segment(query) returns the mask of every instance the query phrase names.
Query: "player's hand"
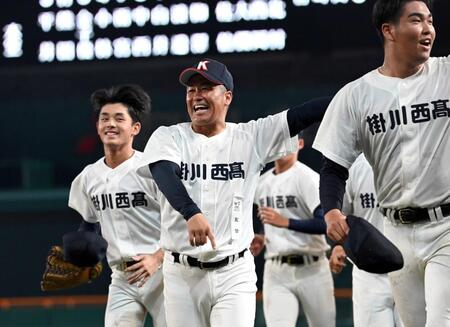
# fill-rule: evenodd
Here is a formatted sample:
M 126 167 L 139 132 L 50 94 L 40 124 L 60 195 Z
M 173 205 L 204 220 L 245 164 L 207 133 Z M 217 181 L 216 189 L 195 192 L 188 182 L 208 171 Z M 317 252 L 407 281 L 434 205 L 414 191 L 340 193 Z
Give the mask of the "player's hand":
M 333 249 L 329 260 L 330 268 L 333 273 L 337 274 L 341 272 L 346 265 L 345 258 L 346 260 L 346 254 L 344 248 L 340 245 L 336 245 Z
M 265 245 L 265 236 L 261 234 L 255 234 L 250 246 L 250 251 L 254 257 L 258 256 L 263 249 Z
M 209 223 L 202 213 L 198 213 L 191 217 L 187 222 L 189 236 L 190 246 L 201 246 L 207 243 L 208 237 L 214 250 L 216 247 L 215 237 L 212 231 L 211 227 Z
M 138 283 L 137 287 L 142 287 L 145 283 L 161 266 L 163 261 L 164 251 L 161 249 L 156 252 L 152 254 L 146 254 L 138 255 L 131 258 L 138 262 L 131 266 L 126 269 L 125 271 L 130 273 L 127 278 L 127 281 L 131 284 Z
M 258 215 L 263 224 L 269 224 L 278 227 L 287 228 L 289 224 L 289 220 L 280 214 L 272 208 L 268 207 L 262 207 L 258 208 Z
M 341 211 L 337 209 L 329 210 L 325 215 L 325 220 L 327 227 L 327 236 L 333 241 L 339 243 L 343 243 L 348 235 L 349 230 L 349 226 L 347 225 L 346 218 L 341 212 Z

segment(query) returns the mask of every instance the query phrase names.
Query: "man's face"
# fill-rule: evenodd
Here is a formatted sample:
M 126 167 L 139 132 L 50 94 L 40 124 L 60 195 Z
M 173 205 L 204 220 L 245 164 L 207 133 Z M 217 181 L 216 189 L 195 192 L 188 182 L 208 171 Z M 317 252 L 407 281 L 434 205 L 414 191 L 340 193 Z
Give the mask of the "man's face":
M 202 76 L 198 74 L 192 77 L 189 81 L 189 85 L 186 89 L 186 98 L 187 110 L 192 122 L 193 127 L 212 127 L 219 124 L 224 124 L 227 111 L 232 99 L 232 92 L 227 90 L 223 85 L 217 85 L 211 82 Z
M 406 3 L 403 8 L 403 11 L 398 23 L 394 24 L 392 28 L 392 36 L 395 43 L 395 48 L 399 57 L 403 58 L 414 65 L 421 64 L 428 60 L 433 44 L 435 37 L 435 30 L 433 24 L 433 18 L 428 8 L 424 2 L 420 1 L 412 1 Z
M 115 103 L 113 104 L 107 104 L 102 107 L 97 124 L 97 131 L 104 146 L 108 147 L 117 148 L 125 146 L 132 146 L 134 136 L 138 134 L 141 126 L 139 122 L 133 123 L 131 116 L 129 114 L 127 107 L 120 103 Z

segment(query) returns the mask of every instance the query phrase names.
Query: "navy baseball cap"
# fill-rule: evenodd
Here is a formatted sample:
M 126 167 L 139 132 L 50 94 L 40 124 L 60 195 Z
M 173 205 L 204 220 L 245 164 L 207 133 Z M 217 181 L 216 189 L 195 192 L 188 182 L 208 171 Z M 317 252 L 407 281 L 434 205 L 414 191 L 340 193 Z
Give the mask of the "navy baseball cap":
M 402 268 L 404 264 L 403 257 L 398 248 L 391 242 L 376 228 L 364 219 L 352 215 L 348 215 L 346 220 L 349 227 L 349 234 L 343 245 L 347 256 L 359 269 L 372 273 L 382 274 L 398 270 Z
M 189 81 L 191 77 L 197 74 L 201 75 L 209 81 L 218 85 L 224 85 L 227 90 L 232 91 L 234 87 L 233 78 L 231 74 L 227 68 L 224 64 L 218 61 L 211 59 L 206 58 L 198 62 L 197 65 L 183 70 L 180 74 L 179 79 L 180 83 L 186 86 L 189 86 Z
M 86 267 L 93 266 L 102 260 L 106 254 L 107 245 L 108 245 L 106 240 L 95 232 L 89 231 L 73 231 L 63 235 L 63 245 L 64 259 L 80 267 Z

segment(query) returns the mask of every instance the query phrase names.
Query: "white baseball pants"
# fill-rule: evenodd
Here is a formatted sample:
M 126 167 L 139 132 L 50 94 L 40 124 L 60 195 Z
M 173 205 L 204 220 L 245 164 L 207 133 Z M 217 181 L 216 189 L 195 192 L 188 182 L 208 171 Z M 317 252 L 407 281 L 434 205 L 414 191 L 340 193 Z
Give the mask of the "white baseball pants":
M 405 264 L 401 270 L 388 274 L 392 287 L 395 301 L 401 318 L 405 327 L 450 327 L 450 217 L 437 221 L 404 225 L 400 224 L 396 225 L 389 221 L 385 222 L 385 234 L 402 252 Z
M 266 260 L 264 269 L 263 290 L 263 304 L 265 320 L 268 327 L 292 327 L 296 326 L 300 305 L 303 309 L 308 322 L 309 327 L 335 327 L 336 312 L 333 280 L 327 258 L 323 257 L 319 261 L 304 265 L 291 265 L 270 260 Z
M 387 274 L 374 274 L 363 271 L 354 266 L 352 273 L 352 291 L 354 327 L 401 327 L 403 326 L 395 306 L 392 290 L 388 278 Z
M 136 284 L 130 285 L 126 279 L 128 272 L 122 272 L 112 267 L 112 280 L 110 285 L 106 310 L 105 315 L 105 327 L 139 327 L 144 326 L 147 311 L 151 316 L 154 327 L 166 327 L 163 293 L 163 279 L 161 270 L 158 270 L 142 287 L 138 288 Z
M 217 269 L 209 270 L 201 269 L 173 262 L 173 256 L 167 250 L 163 265 L 165 306 L 166 310 L 167 323 L 168 327 L 184 327 L 188 326 L 211 327 L 254 327 L 256 304 L 256 277 L 254 261 L 253 257 L 249 251 L 245 252 L 244 257 L 238 259 L 233 263 Z

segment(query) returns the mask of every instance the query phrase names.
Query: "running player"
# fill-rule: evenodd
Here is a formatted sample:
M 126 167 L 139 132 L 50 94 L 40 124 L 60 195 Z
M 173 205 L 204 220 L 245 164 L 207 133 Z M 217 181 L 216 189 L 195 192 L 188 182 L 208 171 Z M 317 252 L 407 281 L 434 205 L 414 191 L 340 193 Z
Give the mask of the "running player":
M 300 135 L 297 151 L 275 161 L 275 167 L 262 175 L 256 191 L 255 200 L 259 207 L 259 215 L 264 225 L 266 247 L 264 272 L 263 293 L 264 316 L 267 326 L 279 326 L 292 327 L 296 326 L 300 305 L 303 310 L 310 327 L 335 326 L 335 319 L 336 315 L 333 280 L 325 251 L 329 249 L 324 236 L 326 228 L 319 199 L 319 175 L 311 169 L 298 161 L 298 151 L 304 147 L 304 140 Z
M 163 280 L 160 268 L 163 258 L 163 252 L 159 247 L 160 229 L 160 217 L 156 186 L 153 182 L 138 176 L 135 170 L 142 156 L 140 152 L 133 149 L 132 145 L 134 137 L 140 132 L 142 118 L 150 109 L 150 98 L 144 90 L 137 86 L 125 85 L 95 91 L 91 97 L 96 119 L 97 132 L 103 144 L 105 156 L 87 167 L 76 177 L 72 184 L 69 199 L 69 206 L 79 212 L 83 219 L 81 229 L 94 229 L 98 222 L 101 227 L 101 233 L 108 243 L 107 257 L 112 273 L 105 316 L 105 326 L 143 326 L 148 311 L 151 316 L 155 327 L 166 327 L 163 294 Z
M 362 151 L 373 169 L 375 185 L 381 211 L 391 221 L 385 225 L 385 235 L 401 250 L 404 260 L 404 268 L 389 274 L 396 305 L 405 327 L 450 326 L 450 284 L 445 282 L 450 274 L 450 182 L 450 171 L 447 164 L 450 156 L 450 57 L 430 58 L 430 54 L 436 35 L 430 10 L 430 1 L 400 0 L 377 0 L 374 6 L 373 16 L 376 27 L 383 41 L 384 51 L 384 62 L 381 66 L 346 86 L 333 99 L 319 129 L 314 145 L 326 158 L 321 174 L 321 202 L 324 209 L 328 236 L 335 241 L 342 241 L 349 231 L 341 207 L 348 169 Z

